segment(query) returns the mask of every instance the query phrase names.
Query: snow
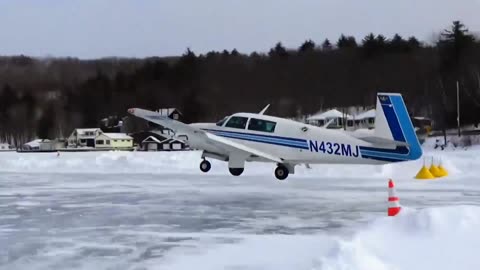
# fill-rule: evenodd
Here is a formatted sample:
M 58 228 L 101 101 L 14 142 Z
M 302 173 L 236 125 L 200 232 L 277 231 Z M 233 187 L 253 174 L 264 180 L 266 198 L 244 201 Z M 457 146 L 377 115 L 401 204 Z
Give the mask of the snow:
M 1 143 L 0 141 L 0 151 L 7 151 L 12 149 L 13 148 L 9 145 L 11 144 L 5 143 Z
M 370 109 L 372 110 L 369 110 L 365 112 L 359 114 L 355 116 L 354 115 L 355 120 L 362 120 L 368 118 L 375 118 L 376 116 L 376 110 L 374 109 Z
M 47 140 L 39 139 L 35 139 L 35 140 L 25 143 L 25 146 L 28 146 L 32 148 L 39 148 L 41 143 L 44 142 L 49 142 L 48 138 Z
M 132 140 L 133 138 L 124 133 L 104 133 L 102 134 L 112 139 L 123 139 Z
M 195 151 L 179 152 L 105 152 L 55 153 L 0 153 L 0 269 L 169 269 L 235 269 L 358 270 L 409 269 L 478 269 L 480 265 L 475 255 L 480 248 L 480 182 L 478 178 L 480 170 L 475 158 L 480 154 L 479 148 L 437 150 L 426 144 L 425 157 L 428 166 L 432 157 L 441 161 L 451 174 L 447 178 L 431 181 L 420 181 L 412 179 L 425 160 L 381 166 L 312 165 L 312 170 L 300 166 L 297 173 L 281 183 L 273 178 L 273 164 L 248 163 L 244 175 L 237 177 L 229 176 L 225 163 L 212 161 L 212 172 L 205 174 L 199 172 L 200 153 Z M 403 209 L 398 217 L 386 217 L 387 179 L 394 178 Z
M 348 118 L 346 119 L 352 119 L 352 117 L 351 116 L 347 114 L 343 114 L 343 113 L 335 109 L 334 109 L 321 113 L 319 113 L 307 118 L 308 121 L 317 120 L 323 120 L 335 118 L 343 118 L 344 116 Z
M 151 142 L 156 143 L 161 143 L 161 141 L 157 139 L 157 138 L 153 136 L 150 136 L 148 137 L 141 142 L 144 143 Z
M 101 129 L 97 128 L 80 128 L 76 129 L 78 135 L 85 135 L 88 131 L 88 133 L 92 133 L 96 134 L 97 132 L 101 132 Z

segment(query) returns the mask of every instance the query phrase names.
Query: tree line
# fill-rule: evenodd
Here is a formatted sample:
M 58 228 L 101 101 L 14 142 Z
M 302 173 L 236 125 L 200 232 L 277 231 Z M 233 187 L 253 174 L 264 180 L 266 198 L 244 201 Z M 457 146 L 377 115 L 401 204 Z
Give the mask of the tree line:
M 236 50 L 198 54 L 189 49 L 179 57 L 153 57 L 141 59 L 109 58 L 94 60 L 81 60 L 74 58 L 34 58 L 26 56 L 0 56 L 0 141 L 6 140 L 18 145 L 34 138 L 48 138 L 65 137 L 75 128 L 99 126 L 102 118 L 121 119 L 129 107 L 140 107 L 150 109 L 173 107 L 180 109 L 187 122 L 202 121 L 215 121 L 224 116 L 238 111 L 257 112 L 270 103 L 269 114 L 285 117 L 294 117 L 314 113 L 322 108 L 350 106 L 373 106 L 377 91 L 399 92 L 403 94 L 411 114 L 432 117 L 438 129 L 456 126 L 456 86 L 458 81 L 460 88 L 461 124 L 477 124 L 480 111 L 480 43 L 460 21 L 455 21 L 449 28 L 442 31 L 437 41 L 431 44 L 423 43 L 414 37 L 405 38 L 397 34 L 392 37 L 370 34 L 360 40 L 342 34 L 337 41 L 325 40 L 318 44 L 311 40 L 307 40 L 297 48 L 287 48 L 279 42 L 266 53 L 243 54 Z

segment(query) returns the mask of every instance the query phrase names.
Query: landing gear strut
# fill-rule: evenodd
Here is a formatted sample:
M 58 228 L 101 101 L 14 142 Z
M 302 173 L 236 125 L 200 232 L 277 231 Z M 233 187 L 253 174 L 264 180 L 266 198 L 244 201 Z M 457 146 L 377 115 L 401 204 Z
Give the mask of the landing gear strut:
M 208 161 L 204 159 L 200 164 L 200 170 L 205 173 L 209 171 L 211 168 L 211 163 Z
M 243 173 L 244 169 L 245 168 L 229 168 L 230 173 L 234 176 L 239 176 Z
M 289 174 L 289 170 L 284 166 L 283 165 L 279 165 L 275 170 L 274 174 L 278 180 L 283 180 L 287 178 Z

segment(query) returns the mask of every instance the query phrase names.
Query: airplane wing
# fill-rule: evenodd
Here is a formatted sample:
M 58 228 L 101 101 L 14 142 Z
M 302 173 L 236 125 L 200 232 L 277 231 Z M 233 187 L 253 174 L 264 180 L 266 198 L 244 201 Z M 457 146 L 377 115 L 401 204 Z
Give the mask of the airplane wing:
M 135 116 L 157 124 L 165 127 L 175 132 L 184 133 L 190 136 L 204 136 L 206 140 L 210 140 L 217 143 L 231 151 L 238 151 L 264 158 L 278 163 L 283 163 L 284 161 L 280 158 L 256 149 L 236 142 L 229 139 L 218 136 L 203 130 L 181 122 L 172 119 L 165 116 L 163 116 L 156 112 L 135 108 L 133 108 L 128 110 L 129 113 Z
M 267 159 L 278 163 L 283 163 L 284 161 L 280 158 L 258 150 L 251 147 L 246 146 L 225 138 L 206 132 L 206 136 L 210 139 L 216 142 L 235 149 Z
M 136 108 L 127 109 L 129 113 L 135 116 L 170 129 L 175 133 L 185 133 L 189 134 L 200 133 L 204 133 L 205 131 L 172 119 L 166 116 L 160 115 L 159 113 L 152 111 Z

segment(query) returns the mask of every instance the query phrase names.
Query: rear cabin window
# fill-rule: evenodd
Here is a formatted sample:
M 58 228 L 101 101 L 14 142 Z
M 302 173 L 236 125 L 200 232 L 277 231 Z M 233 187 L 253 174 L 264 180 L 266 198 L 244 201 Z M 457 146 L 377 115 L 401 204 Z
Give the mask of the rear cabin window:
M 234 116 L 235 117 L 231 117 L 229 121 L 227 122 L 226 127 L 242 129 L 245 129 L 247 124 L 248 118 L 244 117 L 240 117 Z
M 276 122 L 251 118 L 249 123 L 248 128 L 250 130 L 265 132 L 273 133 L 275 129 L 276 125 Z

